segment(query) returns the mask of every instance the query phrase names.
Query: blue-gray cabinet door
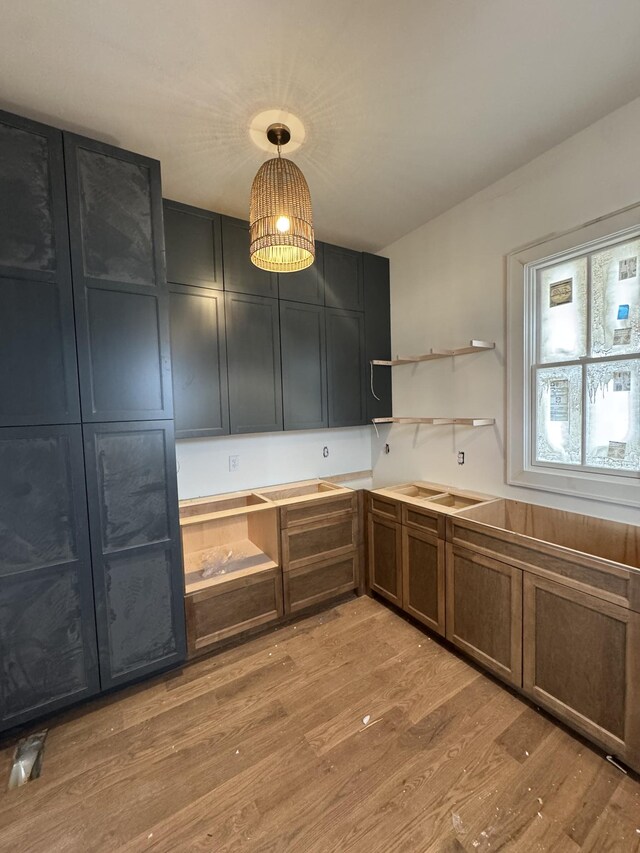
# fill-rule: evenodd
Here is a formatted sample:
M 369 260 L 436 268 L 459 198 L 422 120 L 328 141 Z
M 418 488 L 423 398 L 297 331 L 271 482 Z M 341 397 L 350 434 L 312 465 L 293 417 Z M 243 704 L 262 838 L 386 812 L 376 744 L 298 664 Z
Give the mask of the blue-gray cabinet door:
M 319 429 L 328 426 L 325 324 L 325 308 L 320 306 L 280 300 L 280 319 L 284 424 L 284 430 Z
M 329 427 L 342 427 L 366 424 L 366 420 L 364 329 L 364 313 L 334 308 L 325 308 L 326 324 L 329 416 Z
M 362 254 L 354 250 L 329 244 L 324 244 L 324 253 L 325 306 L 357 311 L 365 311 L 362 266 Z
M 230 426 L 231 433 L 252 433 L 283 430 L 281 361 L 279 320 L 279 303 L 277 299 L 234 293 L 225 293 L 225 302 L 229 388 Z
M 177 438 L 223 435 L 229 433 L 229 410 L 224 295 L 221 291 L 170 284 L 170 313 L 174 416 L 175 429 Z
M 69 253 L 62 134 L 59 130 L 0 111 L 0 426 L 80 422 L 80 413 Z
M 249 232 L 249 223 L 243 220 L 222 216 L 222 238 L 224 277 L 224 290 L 229 291 L 271 297 L 278 297 L 278 275 L 258 268 L 251 262 L 249 252 L 250 243 Z
M 139 423 L 111 423 L 84 425 L 85 456 L 101 685 L 105 689 L 132 681 L 183 662 L 186 651 L 184 616 L 184 579 L 181 554 L 173 427 L 173 421 L 150 421 Z
M 177 202 L 165 199 L 163 203 L 167 283 L 196 286 L 223 290 L 221 219 L 219 214 L 193 207 Z
M 90 558 L 81 427 L 77 425 L 0 428 L 0 730 L 5 730 L 93 695 L 99 690 L 91 563 Z
M 70 237 L 83 422 L 165 419 L 173 416 L 172 406 L 168 300 L 165 272 L 160 165 L 157 161 L 65 132 L 64 141 Z
M 391 360 L 390 284 L 389 271 L 389 259 L 368 253 L 363 253 L 363 269 L 365 304 L 365 369 L 371 379 L 371 360 Z M 392 369 L 388 366 L 374 366 L 373 371 L 373 381 L 367 384 L 367 421 L 380 417 L 390 417 L 392 413 Z M 375 397 L 371 389 L 372 384 L 375 392 Z
M 278 274 L 279 290 L 279 299 L 307 303 L 318 305 L 324 305 L 325 299 L 324 258 L 324 244 L 315 240 L 315 247 L 316 253 L 314 263 L 305 269 L 297 272 Z

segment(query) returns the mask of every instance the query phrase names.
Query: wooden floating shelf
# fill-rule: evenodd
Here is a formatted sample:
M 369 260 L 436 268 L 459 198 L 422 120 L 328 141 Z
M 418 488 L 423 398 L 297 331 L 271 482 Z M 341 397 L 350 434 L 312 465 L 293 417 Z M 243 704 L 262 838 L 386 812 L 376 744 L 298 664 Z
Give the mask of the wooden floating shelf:
M 447 358 L 454 356 L 495 349 L 495 342 L 491 342 L 476 340 L 471 340 L 467 346 L 451 349 L 432 350 L 426 354 L 413 356 L 401 357 L 391 360 L 372 360 L 371 365 L 391 366 L 395 366 L 404 364 L 417 363 L 436 359 Z
M 448 418 L 426 417 L 384 417 L 372 419 L 372 423 L 377 424 L 387 423 L 410 424 L 445 425 L 463 425 L 475 427 L 495 425 L 495 418 Z

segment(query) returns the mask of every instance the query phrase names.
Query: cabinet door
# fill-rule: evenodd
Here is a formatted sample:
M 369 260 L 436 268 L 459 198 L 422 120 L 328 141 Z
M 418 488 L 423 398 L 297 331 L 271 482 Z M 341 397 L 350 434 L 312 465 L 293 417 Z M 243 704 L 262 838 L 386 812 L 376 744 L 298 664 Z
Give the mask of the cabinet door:
M 172 371 L 175 427 L 177 438 L 223 435 L 229 432 L 228 383 L 224 303 L 223 292 L 196 287 L 169 285 Z
M 96 647 L 92 580 L 85 492 L 81 426 L 77 425 L 7 428 L 0 430 L 0 674 L 0 729 L 7 729 L 97 693 L 99 686 Z
M 455 645 L 506 681 L 518 687 L 522 686 L 522 571 L 497 561 L 448 544 L 447 549 L 446 614 L 446 637 Z
M 402 526 L 403 542 L 403 608 L 418 620 L 441 635 L 445 636 L 445 541 L 431 534 Z
M 640 615 L 634 612 L 565 586 L 525 572 L 524 579 L 524 689 L 531 698 L 636 768 L 640 770 Z
M 102 688 L 123 684 L 181 662 L 185 656 L 184 587 L 180 541 L 175 460 L 172 421 L 150 421 L 141 423 L 100 424 L 84 426 L 85 452 L 101 680 Z
M 79 358 L 82 416 L 84 422 L 160 419 L 172 417 L 168 297 L 165 278 L 160 165 L 157 161 L 70 134 L 64 134 L 72 265 Z
M 390 296 L 389 259 L 366 253 L 363 256 L 363 264 L 365 319 L 365 367 L 370 376 L 373 369 L 373 380 L 367 389 L 367 421 L 380 417 L 390 417 L 392 413 L 392 369 L 387 366 L 371 366 L 371 360 L 388 360 L 392 359 L 391 346 Z M 371 389 L 372 384 L 375 391 L 375 397 Z
M 364 315 L 357 312 L 329 308 L 325 310 L 326 322 L 328 383 L 329 427 L 342 427 L 366 424 L 364 348 Z
M 41 124 L 0 112 L 0 426 L 80 422 L 80 417 L 64 171 L 61 132 Z
M 369 559 L 369 582 L 372 589 L 379 594 L 397 605 L 402 607 L 402 529 L 400 524 L 375 515 L 369 514 L 369 525 L 368 551 Z
M 328 426 L 325 326 L 325 311 L 323 307 L 292 302 L 280 301 L 280 312 L 284 428 L 289 430 L 308 429 L 319 429 Z
M 325 303 L 329 307 L 340 308 L 358 311 L 365 311 L 363 280 L 362 261 L 361 253 L 346 248 L 325 244 L 324 251 Z
M 230 420 L 231 433 L 253 433 L 283 430 L 281 363 L 278 300 L 255 296 L 225 293 L 229 390 Z
M 222 236 L 224 275 L 224 288 L 228 291 L 271 297 L 278 297 L 278 274 L 268 272 L 257 267 L 251 262 L 249 252 L 250 241 L 249 236 L 249 225 L 247 221 L 222 216 Z
M 315 240 L 316 255 L 314 263 L 304 270 L 291 273 L 279 274 L 278 278 L 279 284 L 279 299 L 319 305 L 324 305 L 325 294 L 324 273 L 324 244 Z
M 223 282 L 221 234 L 221 218 L 218 214 L 165 199 L 163 205 L 165 242 L 166 248 L 166 274 L 168 283 L 196 286 L 223 290 Z

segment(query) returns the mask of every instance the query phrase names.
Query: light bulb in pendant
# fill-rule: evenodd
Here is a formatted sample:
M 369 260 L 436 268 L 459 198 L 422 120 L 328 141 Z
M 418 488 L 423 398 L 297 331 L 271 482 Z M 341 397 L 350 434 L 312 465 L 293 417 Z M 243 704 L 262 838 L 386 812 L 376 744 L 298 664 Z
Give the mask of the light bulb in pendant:
M 290 219 L 286 216 L 282 215 L 277 219 L 276 224 L 276 229 L 281 233 L 287 233 L 290 229 Z

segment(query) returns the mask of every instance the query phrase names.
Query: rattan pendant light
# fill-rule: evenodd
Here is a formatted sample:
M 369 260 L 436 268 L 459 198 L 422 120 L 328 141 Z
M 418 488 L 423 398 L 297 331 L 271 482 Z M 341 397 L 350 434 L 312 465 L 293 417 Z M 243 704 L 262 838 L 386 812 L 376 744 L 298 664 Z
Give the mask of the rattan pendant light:
M 289 129 L 284 124 L 272 124 L 267 130 L 267 137 L 271 143 L 277 146 L 278 156 L 265 162 L 259 169 L 252 184 L 250 202 L 250 260 L 258 267 L 265 270 L 282 273 L 299 271 L 314 263 L 315 250 L 310 193 L 307 183 L 300 169 L 291 161 L 280 157 L 280 147 L 288 143 L 291 137 Z

